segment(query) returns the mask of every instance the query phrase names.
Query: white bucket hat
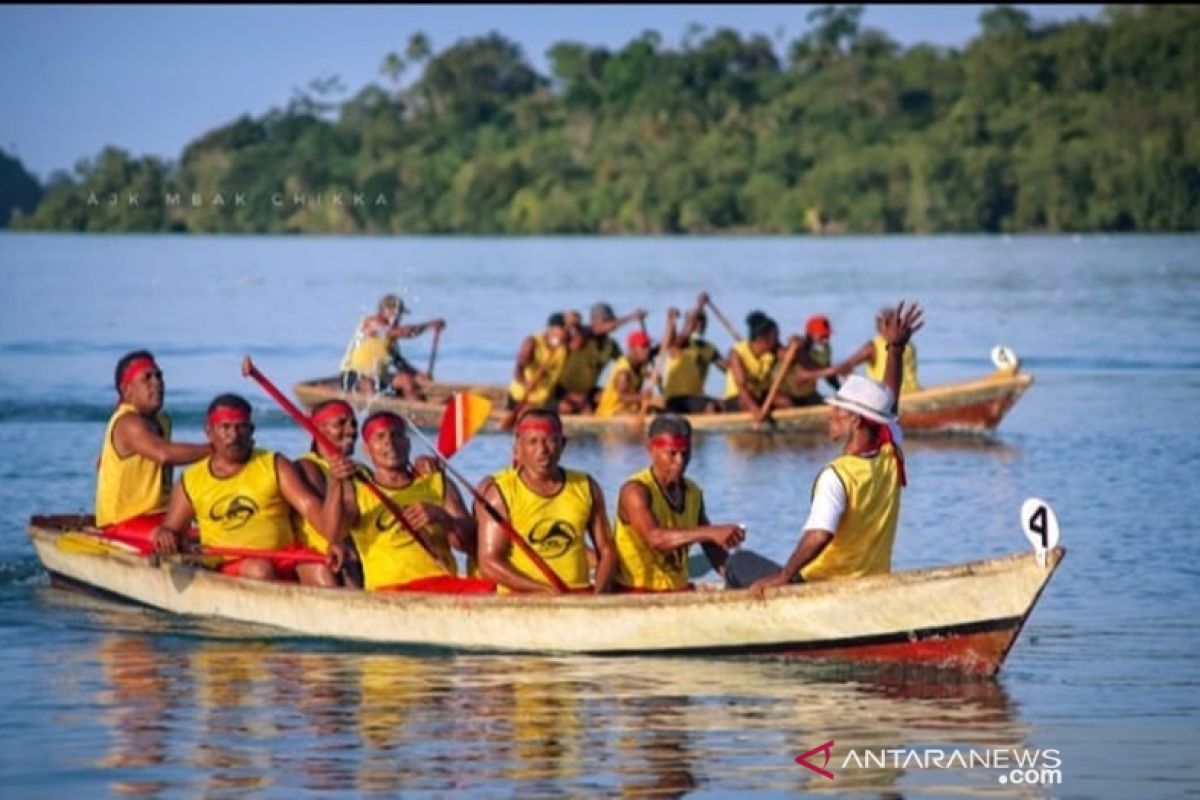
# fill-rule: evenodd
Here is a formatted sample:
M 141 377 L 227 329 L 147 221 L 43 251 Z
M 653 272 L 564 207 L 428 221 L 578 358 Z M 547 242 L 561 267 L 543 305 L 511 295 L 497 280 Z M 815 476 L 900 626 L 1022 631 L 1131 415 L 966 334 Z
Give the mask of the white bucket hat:
M 861 416 L 875 423 L 886 425 L 897 420 L 892 413 L 893 397 L 891 391 L 883 384 L 871 379 L 858 375 L 851 375 L 845 381 L 835 395 L 826 399 L 827 403 Z

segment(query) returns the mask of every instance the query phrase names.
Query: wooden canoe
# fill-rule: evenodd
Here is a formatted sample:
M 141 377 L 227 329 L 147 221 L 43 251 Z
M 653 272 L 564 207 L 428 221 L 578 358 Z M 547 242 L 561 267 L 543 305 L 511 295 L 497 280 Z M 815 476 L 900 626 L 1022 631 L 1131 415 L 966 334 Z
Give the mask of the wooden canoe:
M 967 433 L 977 435 L 991 433 L 1034 380 L 1031 374 L 1010 369 L 1002 369 L 979 379 L 932 387 L 902 396 L 900 424 L 908 435 Z M 427 388 L 427 402 L 409 402 L 394 396 L 342 391 L 337 376 L 302 382 L 293 387 L 294 396 L 309 409 L 326 400 L 340 397 L 360 409 L 389 410 L 410 416 L 419 427 L 436 429 L 440 423 L 447 399 L 453 392 L 468 391 L 486 396 L 493 401 L 493 409 L 483 431 L 498 432 L 504 415 L 506 388 L 497 386 L 454 383 L 436 383 Z M 776 410 L 766 425 L 758 426 L 750 414 L 743 412 L 687 415 L 695 430 L 704 433 L 738 433 L 771 432 L 810 434 L 822 433 L 827 429 L 830 409 L 827 405 Z M 565 415 L 562 422 L 567 436 L 594 435 L 640 436 L 652 417 L 627 416 L 603 418 L 590 415 Z
M 743 590 L 638 595 L 497 596 L 493 595 L 379 594 L 232 578 L 178 560 L 162 563 L 112 547 L 89 530 L 90 517 L 33 517 L 28 531 L 40 560 L 56 580 L 177 614 L 247 623 L 266 633 L 457 650 L 615 655 L 760 655 L 831 658 L 848 662 L 938 668 L 990 677 L 999 669 L 1033 607 L 1066 552 L 1060 546 L 1050 551 L 1043 567 L 1031 553 L 859 579 L 791 586 L 769 591 L 762 600 Z

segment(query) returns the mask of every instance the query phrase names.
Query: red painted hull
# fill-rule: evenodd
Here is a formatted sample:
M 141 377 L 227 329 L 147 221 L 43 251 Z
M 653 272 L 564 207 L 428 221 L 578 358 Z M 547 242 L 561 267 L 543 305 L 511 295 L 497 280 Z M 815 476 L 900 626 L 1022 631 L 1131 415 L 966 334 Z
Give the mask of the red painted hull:
M 1020 631 L 1021 621 L 1013 621 L 993 630 L 958 633 L 949 633 L 910 640 L 858 645 L 851 644 L 826 648 L 811 647 L 779 654 L 791 658 L 821 658 L 860 663 L 879 664 L 944 669 L 984 676 L 995 675 Z

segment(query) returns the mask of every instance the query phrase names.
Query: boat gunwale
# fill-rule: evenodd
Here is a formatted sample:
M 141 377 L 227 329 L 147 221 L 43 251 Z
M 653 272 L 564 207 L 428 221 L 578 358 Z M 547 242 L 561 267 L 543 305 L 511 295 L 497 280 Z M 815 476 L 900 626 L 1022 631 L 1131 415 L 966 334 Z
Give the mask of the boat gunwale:
M 338 590 L 351 604 L 359 602 L 410 607 L 487 609 L 516 607 L 539 610 L 574 610 L 580 608 L 618 609 L 628 607 L 644 608 L 757 603 L 767 605 L 847 593 L 861 594 L 877 587 L 930 583 L 978 575 L 997 574 L 1020 568 L 1027 562 L 1036 558 L 1034 552 L 1018 552 L 959 564 L 933 566 L 856 578 L 798 584 L 767 590 L 761 600 L 753 597 L 747 589 L 698 590 L 686 592 L 654 593 L 540 595 L 450 594 L 411 592 L 400 594 Z M 222 574 L 202 567 L 176 561 L 160 561 L 156 568 L 151 557 L 121 552 L 95 552 L 88 556 L 115 560 L 140 569 L 164 569 L 190 572 L 206 581 L 262 595 L 292 595 L 330 599 L 329 589 L 288 582 L 250 580 Z M 32 540 L 43 540 L 50 547 L 65 533 L 78 532 L 102 538 L 98 531 L 82 528 L 52 528 L 60 520 L 80 521 L 80 516 L 41 515 L 31 518 L 27 532 Z M 1065 555 L 1066 548 L 1060 545 L 1047 553 L 1046 575 L 1026 612 L 1031 610 Z

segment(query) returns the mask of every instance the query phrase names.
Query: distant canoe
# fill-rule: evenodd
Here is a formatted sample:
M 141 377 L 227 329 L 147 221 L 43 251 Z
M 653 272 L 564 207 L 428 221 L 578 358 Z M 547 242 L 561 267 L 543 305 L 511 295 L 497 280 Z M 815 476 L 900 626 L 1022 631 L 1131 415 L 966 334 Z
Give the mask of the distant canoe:
M 275 634 L 457 650 L 608 655 L 706 655 L 819 657 L 848 662 L 946 669 L 989 677 L 997 672 L 1065 552 L 1060 546 L 1049 552 L 1043 567 L 1032 553 L 857 579 L 790 586 L 768 591 L 762 600 L 743 590 L 600 596 L 380 594 L 300 586 L 294 583 L 262 582 L 226 576 L 178 560 L 161 563 L 123 550 L 98 536 L 88 517 L 33 517 L 28 531 L 40 560 L 57 582 L 97 591 L 176 614 L 264 626 L 245 635 Z
M 1009 368 L 975 380 L 936 386 L 901 396 L 901 422 L 906 434 L 987 434 L 993 432 L 1001 420 L 1033 382 L 1032 374 Z M 483 430 L 498 432 L 505 413 L 506 388 L 492 385 L 437 383 L 427 388 L 428 401 L 410 402 L 393 396 L 342 391 L 337 376 L 298 383 L 293 388 L 294 395 L 310 409 L 319 403 L 334 398 L 344 399 L 359 408 L 384 409 L 411 416 L 417 426 L 435 429 L 440 423 L 447 398 L 454 392 L 468 391 L 486 396 L 494 402 L 493 410 Z M 758 431 L 788 433 L 821 433 L 827 429 L 830 407 L 825 405 L 776 410 L 772 422 L 760 427 L 747 412 L 687 415 L 694 429 L 706 433 L 749 433 Z M 566 436 L 595 435 L 639 436 L 652 417 L 624 416 L 603 418 L 590 415 L 566 415 L 562 417 Z

